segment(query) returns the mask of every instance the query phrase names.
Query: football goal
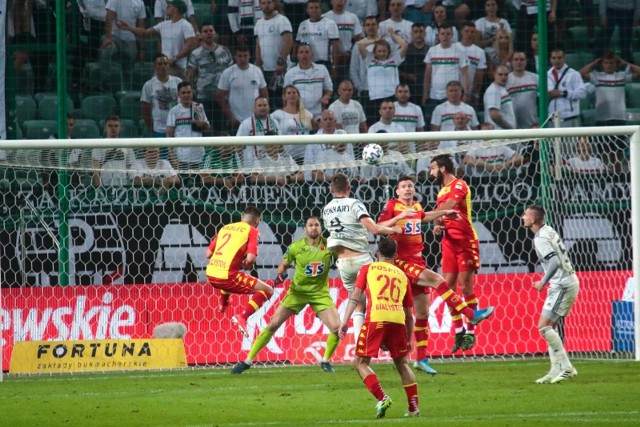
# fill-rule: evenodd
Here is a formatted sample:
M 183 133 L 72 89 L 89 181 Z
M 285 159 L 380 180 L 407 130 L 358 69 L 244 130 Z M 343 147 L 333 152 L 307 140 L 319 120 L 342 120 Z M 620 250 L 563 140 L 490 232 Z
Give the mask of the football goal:
M 61 341 L 76 344 L 104 340 L 151 339 L 155 326 L 174 321 L 187 327 L 183 337 L 187 365 L 225 366 L 243 360 L 260 330 L 265 327 L 290 285 L 287 280 L 248 321 L 248 338 L 242 337 L 230 321 L 249 297 L 233 295 L 227 313 L 218 312 L 218 292 L 206 283 L 206 249 L 222 225 L 238 221 L 245 206 L 256 206 L 262 211 L 258 260 L 251 273 L 270 283 L 288 246 L 302 237 L 305 218 L 318 215 L 331 198 L 328 181 L 338 172 L 349 176 L 352 196 L 364 203 L 375 221 L 388 200 L 396 198 L 395 186 L 400 175 L 414 176 L 418 201 L 426 211 L 434 209 L 441 186 L 431 178 L 430 164 L 435 155 L 448 154 L 453 158 L 457 174 L 470 185 L 473 224 L 480 240 L 480 267 L 474 281 L 480 307 L 496 305 L 495 315 L 477 328 L 477 342 L 471 350 L 452 354 L 451 315 L 434 292 L 430 307 L 428 352 L 432 360 L 457 359 L 523 358 L 547 352 L 536 326 L 544 297 L 530 286 L 542 276 L 529 229 L 522 228 L 521 215 L 528 204 L 543 205 L 549 222 L 561 233 L 581 283 L 578 300 L 562 326 L 562 336 L 572 357 L 603 359 L 640 359 L 639 338 L 640 240 L 640 130 L 634 126 L 615 127 L 391 134 L 387 133 L 176 139 L 98 139 L 2 141 L 7 160 L 0 165 L 1 265 L 0 311 L 2 370 L 8 372 L 12 358 L 36 356 L 16 353 L 15 343 Z M 309 307 L 283 325 L 256 359 L 257 363 L 314 364 L 320 361 L 328 331 Z M 441 267 L 441 242 L 429 223 L 422 228 L 426 265 L 438 272 Z M 329 289 L 341 314 L 348 299 L 336 270 L 330 270 Z M 91 363 L 92 351 L 53 353 L 56 364 Z M 349 333 L 334 354 L 333 363 L 348 363 L 354 358 L 355 345 Z M 371 142 L 380 145 L 385 153 L 377 164 L 363 162 L 362 149 Z M 372 252 L 376 241 L 370 236 Z

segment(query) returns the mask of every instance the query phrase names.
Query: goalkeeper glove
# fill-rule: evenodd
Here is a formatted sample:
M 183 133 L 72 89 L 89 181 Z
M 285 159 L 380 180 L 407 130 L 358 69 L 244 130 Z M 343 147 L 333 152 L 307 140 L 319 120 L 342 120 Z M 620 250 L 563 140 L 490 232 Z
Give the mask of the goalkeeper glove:
M 287 272 L 282 274 L 278 274 L 277 278 L 274 280 L 273 285 L 275 287 L 279 286 L 280 285 L 285 281 L 288 276 Z

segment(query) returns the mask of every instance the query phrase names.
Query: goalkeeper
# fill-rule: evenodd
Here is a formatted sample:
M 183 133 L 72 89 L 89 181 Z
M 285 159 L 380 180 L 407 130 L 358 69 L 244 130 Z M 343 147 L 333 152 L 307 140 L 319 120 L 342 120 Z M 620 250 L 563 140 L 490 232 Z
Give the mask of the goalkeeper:
M 285 297 L 280 304 L 267 326 L 259 335 L 254 342 L 245 361 L 237 363 L 232 369 L 232 374 L 240 374 L 250 368 L 255 357 L 268 343 L 273 335 L 287 319 L 303 310 L 307 304 L 311 306 L 318 317 L 329 329 L 330 333 L 327 339 L 325 353 L 320 365 L 323 371 L 331 373 L 335 371 L 329 361 L 339 344 L 338 329 L 340 325 L 340 318 L 334 302 L 329 293 L 328 279 L 329 269 L 333 260 L 332 252 L 327 248 L 327 241 L 322 235 L 321 223 L 317 217 L 312 216 L 306 219 L 304 230 L 305 236 L 299 240 L 290 245 L 278 267 L 278 277 L 274 283 L 274 287 L 283 282 L 286 277 L 286 272 L 291 264 L 295 264 L 295 274 Z

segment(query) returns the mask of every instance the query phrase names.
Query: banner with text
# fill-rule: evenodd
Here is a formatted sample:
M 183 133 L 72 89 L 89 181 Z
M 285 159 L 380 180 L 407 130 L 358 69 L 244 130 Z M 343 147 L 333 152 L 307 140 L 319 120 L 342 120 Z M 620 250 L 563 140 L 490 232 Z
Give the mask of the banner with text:
M 22 341 L 14 343 L 9 370 L 12 374 L 68 373 L 160 369 L 182 368 L 187 366 L 184 346 L 181 339 L 116 339 L 112 340 L 43 341 Z
M 134 351 L 135 359 L 145 359 L 144 342 L 151 342 L 153 328 L 159 324 L 172 321 L 185 323 L 188 330 L 183 339 L 187 364 L 226 364 L 243 360 L 259 330 L 265 327 L 284 295 L 284 288 L 276 288 L 276 294 L 248 321 L 249 338 L 242 338 L 230 321 L 232 314 L 240 312 L 248 297 L 232 295 L 228 314 L 217 312 L 218 294 L 207 283 L 177 284 L 77 286 L 7 289 L 3 291 L 4 305 L 0 309 L 1 336 L 5 347 L 2 369 L 9 369 L 9 356 L 25 343 L 34 360 L 43 359 L 60 365 L 57 369 L 68 371 L 74 362 L 85 363 L 87 357 L 93 354 L 91 343 L 104 340 L 138 340 Z M 496 305 L 496 314 L 478 327 L 478 342 L 470 354 L 502 355 L 544 353 L 547 348 L 536 327 L 545 295 L 532 289 L 531 284 L 540 274 L 477 275 L 476 290 L 481 306 Z M 611 301 L 621 298 L 630 271 L 608 272 L 580 272 L 581 288 L 579 298 L 565 324 L 565 342 L 568 351 L 611 351 Z M 299 364 L 317 363 L 322 356 L 328 331 L 308 306 L 303 312 L 286 322 L 258 357 L 257 361 L 278 361 Z M 450 314 L 440 298 L 434 298 L 431 307 L 429 353 L 434 357 L 449 356 L 452 343 Z M 353 336 L 349 333 L 332 360 L 337 363 L 352 361 L 354 356 Z M 347 295 L 339 280 L 330 280 L 330 291 L 342 316 L 346 307 Z M 124 347 L 109 347 L 105 344 L 95 349 L 95 355 L 116 353 L 123 362 L 129 362 L 133 355 L 123 354 Z M 84 345 L 75 349 L 77 358 L 73 358 L 75 342 Z M 95 365 L 92 370 L 107 370 Z M 612 284 L 602 288 L 604 282 Z

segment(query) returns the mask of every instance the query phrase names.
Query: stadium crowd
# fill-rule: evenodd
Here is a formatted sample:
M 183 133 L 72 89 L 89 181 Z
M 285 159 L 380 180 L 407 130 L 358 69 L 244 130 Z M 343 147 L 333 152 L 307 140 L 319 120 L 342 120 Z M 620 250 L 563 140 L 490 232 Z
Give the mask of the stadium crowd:
M 633 64 L 634 26 L 640 24 L 640 6 L 632 0 L 600 0 L 598 10 L 588 0 L 567 6 L 554 0 L 547 1 L 549 70 L 539 70 L 536 1 L 524 0 L 443 0 L 307 0 L 234 0 L 220 4 L 214 0 L 79 0 L 70 4 L 68 32 L 79 30 L 79 50 L 67 61 L 71 71 L 70 90 L 78 90 L 81 108 L 70 111 L 69 120 L 82 120 L 83 126 L 69 128 L 69 137 L 100 137 L 99 123 L 104 121 L 103 136 L 112 137 L 107 124 L 118 118 L 120 136 L 186 137 L 206 135 L 303 135 L 313 133 L 361 133 L 536 128 L 546 121 L 537 114 L 538 73 L 547 73 L 549 113 L 558 113 L 561 126 L 620 125 L 636 117 L 633 79 L 640 79 L 640 67 Z M 15 44 L 14 62 L 17 73 L 26 73 L 31 84 L 19 85 L 20 99 L 36 94 L 38 115 L 30 119 L 43 119 L 51 88 L 48 70 L 52 58 L 46 49 L 19 49 L 43 41 L 42 16 L 52 3 L 45 0 L 8 1 L 9 45 Z M 225 164 L 255 169 L 266 161 L 284 166 L 317 163 L 322 156 L 349 161 L 359 157 L 351 146 L 318 146 L 252 147 L 227 153 L 193 148 L 161 151 L 160 156 L 178 171 Z M 518 167 L 530 159 L 531 146 L 525 145 L 474 149 L 456 157 L 460 171 L 472 176 L 491 176 Z M 573 172 L 624 171 L 626 145 L 579 144 L 564 161 Z M 418 162 L 384 170 L 370 168 L 350 173 L 356 181 L 379 179 L 413 168 L 412 175 L 425 175 Z M 331 169 L 277 177 L 250 176 L 250 182 L 287 184 L 305 179 L 330 180 Z M 436 148 L 436 144 L 387 144 L 386 155 L 399 155 Z M 569 18 L 584 18 L 587 39 L 594 39 L 593 49 L 576 47 L 579 41 Z M 20 121 L 17 133 L 32 139 L 37 120 Z M 130 153 L 119 159 L 126 168 L 147 157 L 142 153 Z M 203 182 L 229 185 L 229 177 L 203 177 Z M 97 168 L 106 165 L 101 155 L 91 155 Z M 440 141 L 438 148 L 458 146 L 459 141 Z M 615 26 L 619 28 L 618 39 L 610 41 Z M 114 181 L 93 177 L 94 184 Z

